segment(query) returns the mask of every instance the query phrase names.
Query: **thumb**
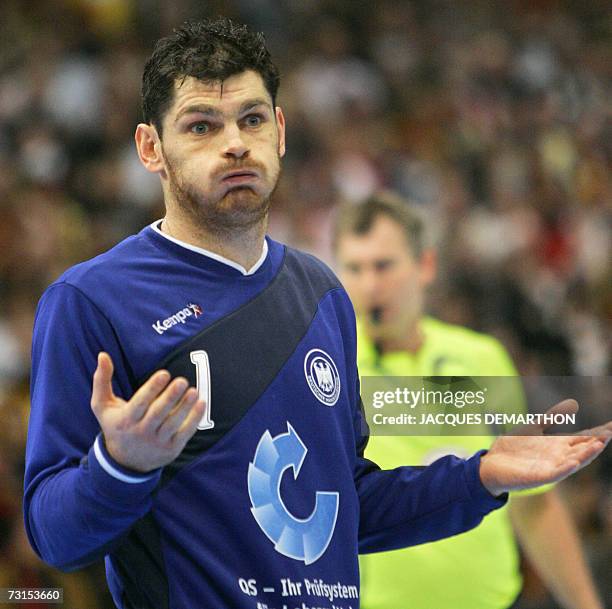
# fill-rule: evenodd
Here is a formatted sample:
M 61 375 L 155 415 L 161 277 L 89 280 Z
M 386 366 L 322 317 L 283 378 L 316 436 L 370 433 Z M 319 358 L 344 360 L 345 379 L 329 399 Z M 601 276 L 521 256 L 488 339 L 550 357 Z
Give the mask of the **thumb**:
M 566 414 L 573 414 L 578 412 L 579 406 L 576 400 L 572 399 L 565 399 L 548 409 L 545 414 L 547 415 Z M 543 422 L 539 425 L 542 430 L 546 429 L 552 426 L 552 423 Z
M 98 364 L 93 377 L 92 397 L 91 404 L 94 412 L 103 406 L 108 402 L 114 400 L 115 396 L 112 387 L 113 363 L 111 357 L 105 352 L 98 353 Z
M 513 429 L 506 435 L 521 436 L 536 436 L 543 435 L 544 431 L 553 425 L 553 423 L 543 420 L 540 422 L 530 423 Z M 578 411 L 579 407 L 575 399 L 566 399 L 549 408 L 544 414 L 546 415 L 567 414 L 572 414 Z

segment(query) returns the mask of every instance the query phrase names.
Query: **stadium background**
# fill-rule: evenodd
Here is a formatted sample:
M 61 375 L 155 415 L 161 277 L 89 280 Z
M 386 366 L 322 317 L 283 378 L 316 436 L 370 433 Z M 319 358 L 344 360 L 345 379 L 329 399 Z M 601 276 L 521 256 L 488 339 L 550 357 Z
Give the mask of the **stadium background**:
M 330 261 L 330 227 L 339 201 L 355 201 L 381 186 L 394 188 L 421 207 L 434 230 L 441 255 L 441 274 L 429 306 L 441 318 L 495 334 L 506 344 L 524 375 L 610 375 L 611 276 L 612 132 L 610 121 L 611 19 L 604 2 L 575 3 L 552 0 L 392 2 L 301 0 L 172 1 L 150 0 L 2 0 L 0 31 L 0 498 L 0 586 L 64 586 L 69 609 L 104 609 L 111 606 L 99 566 L 67 576 L 44 567 L 28 547 L 21 521 L 20 495 L 28 408 L 29 347 L 34 310 L 42 290 L 67 266 L 92 256 L 162 215 L 159 181 L 140 168 L 131 138 L 138 119 L 141 70 L 155 40 L 186 18 L 220 14 L 233 16 L 263 30 L 282 75 L 280 101 L 288 120 L 288 151 L 271 218 L 271 235 Z M 570 482 L 563 484 L 599 585 L 612 604 L 612 450 L 606 457 Z M 527 564 L 527 580 L 522 609 L 555 607 Z

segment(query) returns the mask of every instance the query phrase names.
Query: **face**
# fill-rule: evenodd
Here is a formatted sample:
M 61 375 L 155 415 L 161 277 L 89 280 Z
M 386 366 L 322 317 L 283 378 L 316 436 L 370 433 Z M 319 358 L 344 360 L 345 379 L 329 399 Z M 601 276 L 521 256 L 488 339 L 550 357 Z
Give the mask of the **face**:
M 339 236 L 336 253 L 340 277 L 369 336 L 374 340 L 396 340 L 400 337 L 408 339 L 410 333 L 416 331 L 417 323 L 423 313 L 425 289 L 433 279 L 435 272 L 435 263 L 432 251 L 424 252 L 418 261 L 413 255 L 402 227 L 388 216 L 380 215 L 374 222 L 369 232 L 363 235 L 347 234 Z
M 176 83 L 173 102 L 162 119 L 163 134 L 160 139 L 154 126 L 141 124 L 137 129 L 136 140 L 141 160 L 147 169 L 160 174 L 168 211 L 177 214 L 209 231 L 224 231 L 250 227 L 266 217 L 271 195 L 277 183 L 280 171 L 280 159 L 284 154 L 284 118 L 280 108 L 273 108 L 271 98 L 260 75 L 252 71 L 246 71 L 220 82 L 206 83 L 190 77 Z

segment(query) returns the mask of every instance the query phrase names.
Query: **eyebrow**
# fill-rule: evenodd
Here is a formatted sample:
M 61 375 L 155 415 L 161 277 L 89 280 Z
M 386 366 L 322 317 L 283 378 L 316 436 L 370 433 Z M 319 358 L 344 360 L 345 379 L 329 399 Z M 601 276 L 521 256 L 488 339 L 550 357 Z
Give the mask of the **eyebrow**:
M 205 104 L 195 104 L 187 107 L 180 111 L 175 119 L 175 123 L 179 121 L 184 115 L 196 113 L 213 118 L 219 118 L 224 114 L 215 107 Z M 270 103 L 263 98 L 257 98 L 245 101 L 240 107 L 239 114 L 242 114 L 260 105 L 265 105 L 271 109 Z

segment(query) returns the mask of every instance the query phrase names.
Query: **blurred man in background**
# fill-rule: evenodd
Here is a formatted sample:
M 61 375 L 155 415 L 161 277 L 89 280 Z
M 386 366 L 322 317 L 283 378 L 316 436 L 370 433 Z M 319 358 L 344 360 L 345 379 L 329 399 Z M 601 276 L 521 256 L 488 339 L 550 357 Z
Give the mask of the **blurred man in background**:
M 436 276 L 436 252 L 425 244 L 423 221 L 404 199 L 387 192 L 372 196 L 363 203 L 341 207 L 335 233 L 335 248 L 341 278 L 353 301 L 358 317 L 358 363 L 361 376 L 515 376 L 517 372 L 508 353 L 497 339 L 425 315 L 426 290 Z M 500 510 L 472 532 L 431 544 L 361 557 L 363 609 L 395 609 L 400 606 L 421 609 L 449 607 L 456 609 L 506 609 L 512 606 L 521 590 L 519 555 L 514 539 L 513 529 L 526 553 L 559 602 L 567 609 L 602 609 L 586 564 L 572 520 L 556 490 L 546 489 L 513 496 L 507 509 Z M 446 454 L 467 455 L 483 442 L 481 436 L 387 436 L 372 434 L 365 455 L 387 469 L 405 463 L 425 465 Z

